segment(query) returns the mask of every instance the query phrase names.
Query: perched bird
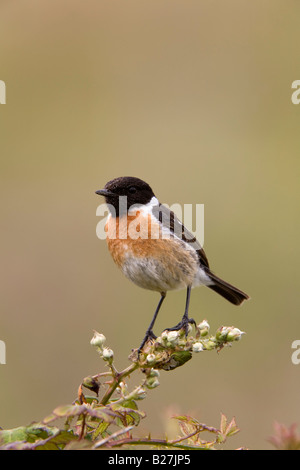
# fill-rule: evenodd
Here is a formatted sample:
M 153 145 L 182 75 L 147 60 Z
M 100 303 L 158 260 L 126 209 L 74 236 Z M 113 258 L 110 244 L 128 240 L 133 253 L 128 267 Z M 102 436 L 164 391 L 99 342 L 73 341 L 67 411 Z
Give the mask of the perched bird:
M 141 179 L 133 177 L 119 177 L 108 182 L 103 189 L 96 191 L 98 195 L 104 196 L 109 209 L 109 214 L 105 228 L 108 248 L 115 262 L 126 276 L 137 285 L 143 288 L 159 292 L 161 296 L 153 317 L 138 351 L 141 350 L 149 338 L 156 338 L 153 332 L 153 327 L 159 311 L 168 291 L 183 288 L 187 289 L 186 301 L 184 313 L 180 322 L 169 330 L 179 330 L 183 327 L 187 336 L 189 323 L 196 323 L 188 315 L 189 304 L 192 287 L 204 285 L 213 290 L 235 305 L 239 305 L 250 296 L 216 276 L 210 269 L 206 254 L 198 241 L 184 226 L 172 211 L 159 202 L 149 185 Z

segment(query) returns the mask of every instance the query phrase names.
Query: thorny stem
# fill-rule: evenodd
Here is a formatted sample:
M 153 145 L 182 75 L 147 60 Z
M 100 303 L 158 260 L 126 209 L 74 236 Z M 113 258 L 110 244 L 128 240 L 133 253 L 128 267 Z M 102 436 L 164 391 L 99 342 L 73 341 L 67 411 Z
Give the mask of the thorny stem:
M 103 445 L 109 441 L 110 439 L 115 438 L 121 435 L 129 432 L 134 426 L 129 426 L 125 428 L 118 431 L 113 434 L 108 436 L 108 437 L 97 442 L 95 444 L 93 447 L 95 449 L 102 446 Z
M 129 375 L 140 366 L 136 363 L 133 363 L 121 372 L 119 373 L 115 373 L 113 380 L 110 386 L 107 390 L 102 399 L 101 402 L 102 405 L 106 405 L 112 395 L 120 383 L 123 379 L 125 377 Z
M 100 373 L 94 375 L 94 376 L 91 377 L 96 380 L 97 379 L 100 377 L 111 376 L 112 374 L 112 372 L 111 371 L 108 371 Z
M 134 438 L 130 437 L 111 442 L 109 442 L 112 438 L 117 437 L 117 433 L 114 434 L 96 443 L 94 447 L 100 447 L 104 444 L 108 443 L 108 447 L 120 447 L 124 445 L 158 445 L 164 447 L 171 448 L 175 448 L 188 450 L 199 449 L 208 450 L 207 446 L 198 447 L 199 445 L 193 446 L 195 445 L 181 444 L 181 442 L 186 440 L 204 431 L 212 432 L 215 434 L 219 432 L 218 429 L 201 424 L 198 429 L 192 432 L 188 435 L 182 437 L 175 440 L 170 441 L 158 439 L 148 439 Z M 129 431 L 133 426 L 127 428 L 122 432 L 118 432 L 118 435 Z
M 112 448 L 115 447 L 120 447 L 124 445 L 145 445 L 156 446 L 154 445 L 170 448 L 186 450 L 193 450 L 197 449 L 206 450 L 211 450 L 207 446 L 191 445 L 177 443 L 172 441 L 168 441 L 161 439 L 156 439 L 128 438 L 124 438 L 126 439 L 121 439 L 113 442 L 109 442 L 108 446 Z

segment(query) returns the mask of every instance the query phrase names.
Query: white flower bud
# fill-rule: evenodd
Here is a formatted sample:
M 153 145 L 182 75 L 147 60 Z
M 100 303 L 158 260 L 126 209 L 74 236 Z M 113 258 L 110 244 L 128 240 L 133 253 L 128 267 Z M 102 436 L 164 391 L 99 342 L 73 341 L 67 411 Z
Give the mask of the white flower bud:
M 210 326 L 207 321 L 208 320 L 203 320 L 202 322 L 197 325 L 197 326 L 200 330 L 208 328 L 207 329 L 211 328 L 210 327 Z
M 155 363 L 156 361 L 156 356 L 153 354 L 148 354 L 146 358 L 146 362 L 150 365 Z
M 113 353 L 112 349 L 105 347 L 103 350 L 102 355 L 103 359 L 107 361 L 112 361 L 114 353 Z
M 227 336 L 230 330 L 230 327 L 226 327 L 224 326 L 220 328 L 219 328 L 216 333 L 216 338 L 217 340 L 222 342 L 227 341 Z
M 103 344 L 105 343 L 106 339 L 104 335 L 96 331 L 95 330 L 94 335 L 90 342 L 91 345 L 94 346 L 102 348 Z
M 169 331 L 167 335 L 167 341 L 172 344 L 176 343 L 179 336 L 179 335 L 178 331 L 174 330 L 175 331 Z
M 128 388 L 126 383 L 122 381 L 119 384 L 118 388 L 119 390 L 123 395 L 127 393 L 128 392 Z
M 197 325 L 198 330 L 199 330 L 201 338 L 202 337 L 207 336 L 208 332 L 209 332 L 210 326 L 206 320 L 203 320 L 199 325 Z
M 168 338 L 168 333 L 170 333 L 166 330 L 164 330 L 161 335 L 160 338 L 156 338 L 159 339 L 161 339 L 162 342 L 166 342 Z
M 227 341 L 231 342 L 232 341 L 236 341 L 240 340 L 243 334 L 245 334 L 246 333 L 242 331 L 237 328 L 233 328 L 228 332 L 227 337 Z
M 204 348 L 203 347 L 202 343 L 198 342 L 197 342 L 195 343 L 194 343 L 192 347 L 192 351 L 196 353 L 199 352 L 203 351 Z

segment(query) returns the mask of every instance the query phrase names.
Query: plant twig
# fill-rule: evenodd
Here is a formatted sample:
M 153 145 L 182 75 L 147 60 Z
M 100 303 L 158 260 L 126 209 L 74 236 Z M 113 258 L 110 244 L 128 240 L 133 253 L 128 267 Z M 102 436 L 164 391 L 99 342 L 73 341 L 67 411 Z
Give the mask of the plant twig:
M 93 450 L 102 446 L 112 439 L 114 439 L 125 433 L 129 432 L 134 426 L 128 426 L 128 427 L 121 429 L 117 431 L 111 435 L 107 437 L 106 438 L 96 442 L 93 447 Z
M 128 438 L 119 440 L 118 441 L 108 442 L 108 447 L 120 447 L 126 445 L 134 445 L 132 446 L 141 445 L 154 446 L 170 448 L 186 450 L 211 450 L 206 446 L 192 445 L 176 443 L 175 441 L 169 441 L 161 439 Z
M 106 405 L 108 402 L 110 398 L 120 383 L 125 377 L 129 375 L 140 366 L 136 363 L 132 363 L 130 366 L 125 369 L 120 373 L 116 374 L 116 375 L 113 380 L 112 383 L 104 395 L 101 401 L 101 405 Z

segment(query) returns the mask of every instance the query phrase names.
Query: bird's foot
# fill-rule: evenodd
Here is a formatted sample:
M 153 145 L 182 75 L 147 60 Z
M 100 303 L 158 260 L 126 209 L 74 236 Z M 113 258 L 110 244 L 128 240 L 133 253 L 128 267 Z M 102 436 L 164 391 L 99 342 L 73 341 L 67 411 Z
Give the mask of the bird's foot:
M 195 325 L 196 327 L 196 323 L 194 319 L 190 318 L 184 316 L 180 322 L 175 326 L 171 328 L 168 328 L 165 330 L 170 331 L 177 331 L 183 329 L 185 333 L 186 338 L 187 337 L 189 332 L 189 324 Z
M 148 330 L 150 331 L 147 331 L 145 336 L 139 348 L 138 349 L 138 355 L 139 355 L 144 346 L 149 339 L 151 339 L 155 340 L 157 338 L 155 334 L 154 334 L 152 330 Z

